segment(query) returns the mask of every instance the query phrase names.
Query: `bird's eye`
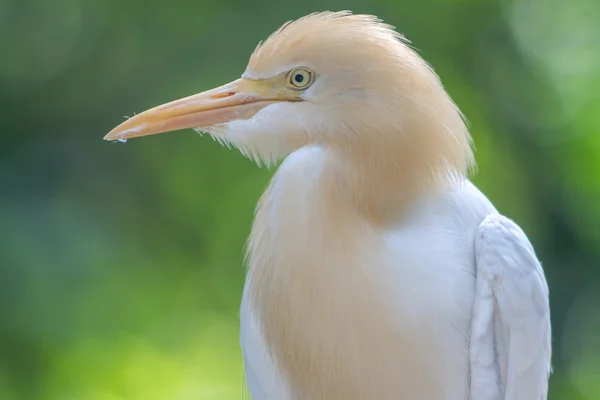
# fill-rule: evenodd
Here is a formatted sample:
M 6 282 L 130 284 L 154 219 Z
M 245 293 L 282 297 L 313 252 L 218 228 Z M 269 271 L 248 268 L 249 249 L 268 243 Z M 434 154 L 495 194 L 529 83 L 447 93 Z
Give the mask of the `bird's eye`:
M 311 84 L 313 80 L 313 76 L 312 72 L 305 69 L 295 69 L 290 72 L 289 79 L 290 84 L 299 89 L 305 89 Z

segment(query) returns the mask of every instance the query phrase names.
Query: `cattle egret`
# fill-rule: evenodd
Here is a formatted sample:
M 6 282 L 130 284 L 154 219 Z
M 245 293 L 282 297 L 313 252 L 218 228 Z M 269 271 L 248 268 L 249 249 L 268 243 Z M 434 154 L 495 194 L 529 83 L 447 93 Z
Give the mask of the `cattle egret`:
M 223 86 L 148 110 L 125 121 L 104 138 L 120 140 L 192 127 L 238 149 L 257 162 L 270 163 L 284 158 L 258 205 L 248 247 L 248 268 L 241 308 L 241 343 L 249 392 L 255 400 L 546 400 L 552 350 L 548 288 L 541 266 L 527 237 L 515 223 L 498 213 L 485 196 L 467 179 L 473 160 L 470 135 L 461 114 L 430 67 L 393 28 L 373 16 L 323 11 L 285 24 L 255 49 L 241 78 Z

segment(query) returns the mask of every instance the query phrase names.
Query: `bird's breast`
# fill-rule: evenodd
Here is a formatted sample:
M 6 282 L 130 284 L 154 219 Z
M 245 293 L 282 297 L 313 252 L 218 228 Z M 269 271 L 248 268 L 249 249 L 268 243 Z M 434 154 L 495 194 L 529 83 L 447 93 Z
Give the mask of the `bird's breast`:
M 242 332 L 246 366 L 253 374 L 249 384 L 251 391 L 264 391 L 260 399 L 283 399 L 282 390 L 288 392 L 291 399 L 329 400 L 404 399 L 433 399 L 466 400 L 468 378 L 467 335 L 471 310 L 473 280 L 469 249 L 443 226 L 431 226 L 431 221 L 418 221 L 384 232 L 372 226 L 347 209 L 343 199 L 331 198 L 321 179 L 322 152 L 308 151 L 283 164 L 263 198 L 256 217 L 249 248 L 249 268 L 242 310 Z M 279 382 L 264 383 L 275 377 Z

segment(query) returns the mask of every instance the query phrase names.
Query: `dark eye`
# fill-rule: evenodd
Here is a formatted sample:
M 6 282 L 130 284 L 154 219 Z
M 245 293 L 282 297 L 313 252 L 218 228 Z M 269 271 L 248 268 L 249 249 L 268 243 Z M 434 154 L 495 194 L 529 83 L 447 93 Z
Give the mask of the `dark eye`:
M 305 88 L 309 86 L 312 82 L 313 78 L 313 73 L 305 69 L 296 69 L 290 72 L 289 78 L 290 82 L 294 87 L 299 88 Z

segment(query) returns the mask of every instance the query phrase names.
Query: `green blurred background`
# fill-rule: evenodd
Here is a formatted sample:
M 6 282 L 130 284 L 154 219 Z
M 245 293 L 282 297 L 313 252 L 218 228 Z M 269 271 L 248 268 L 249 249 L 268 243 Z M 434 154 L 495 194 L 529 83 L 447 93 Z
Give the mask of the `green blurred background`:
M 527 231 L 544 265 L 551 292 L 555 373 L 551 380 L 550 400 L 600 399 L 600 137 L 600 3 L 596 0 L 421 0 L 306 0 L 302 1 L 178 0 L 151 3 L 139 0 L 0 0 L 0 400 L 144 400 L 241 399 L 243 373 L 238 340 L 238 310 L 244 278 L 243 250 L 255 203 L 272 173 L 190 130 L 116 144 L 104 142 L 102 136 L 132 113 L 224 83 L 240 75 L 254 46 L 282 23 L 314 11 L 346 9 L 378 15 L 407 36 L 442 77 L 446 87 L 470 120 L 480 169 L 474 181 L 502 212 L 515 219 Z

